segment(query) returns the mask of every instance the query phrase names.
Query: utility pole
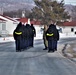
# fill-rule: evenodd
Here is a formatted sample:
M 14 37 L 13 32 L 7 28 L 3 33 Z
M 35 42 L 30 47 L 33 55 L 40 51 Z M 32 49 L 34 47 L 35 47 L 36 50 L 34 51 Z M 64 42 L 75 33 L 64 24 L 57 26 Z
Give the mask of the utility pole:
M 3 7 L 1 7 L 0 10 L 0 14 L 3 15 Z
M 3 4 L 1 4 L 0 7 L 0 14 L 3 15 Z

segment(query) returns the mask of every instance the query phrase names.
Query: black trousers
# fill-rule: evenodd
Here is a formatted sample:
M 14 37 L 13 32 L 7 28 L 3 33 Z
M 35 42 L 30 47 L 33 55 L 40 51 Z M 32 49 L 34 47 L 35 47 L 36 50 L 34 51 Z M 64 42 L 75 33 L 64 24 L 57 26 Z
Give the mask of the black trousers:
M 21 51 L 21 40 L 17 40 L 15 41 L 16 47 L 16 51 Z
M 55 40 L 48 40 L 48 47 L 49 51 L 53 51 L 57 49 L 57 41 Z

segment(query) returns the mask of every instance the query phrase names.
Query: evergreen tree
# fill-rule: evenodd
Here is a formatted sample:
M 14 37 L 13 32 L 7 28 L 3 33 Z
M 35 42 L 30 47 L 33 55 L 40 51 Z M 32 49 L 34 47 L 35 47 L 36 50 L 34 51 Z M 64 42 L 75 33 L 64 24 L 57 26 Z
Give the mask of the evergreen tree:
M 57 21 L 66 20 L 68 18 L 70 18 L 67 13 L 68 12 L 65 12 L 64 4 L 64 0 L 61 1 L 60 3 L 55 0 L 34 0 L 34 1 L 36 5 L 32 10 L 31 15 L 30 13 L 30 18 L 33 19 L 35 19 L 41 21 L 42 24 L 44 25 L 48 25 L 52 19 L 53 20 Z

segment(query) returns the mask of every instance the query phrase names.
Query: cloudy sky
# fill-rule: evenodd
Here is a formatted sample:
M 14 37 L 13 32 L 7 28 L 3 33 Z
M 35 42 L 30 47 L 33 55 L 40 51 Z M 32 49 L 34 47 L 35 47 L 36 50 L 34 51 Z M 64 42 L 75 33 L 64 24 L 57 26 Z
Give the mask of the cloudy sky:
M 65 4 L 69 4 L 76 5 L 76 0 L 64 0 Z M 60 1 L 62 0 L 57 0 Z

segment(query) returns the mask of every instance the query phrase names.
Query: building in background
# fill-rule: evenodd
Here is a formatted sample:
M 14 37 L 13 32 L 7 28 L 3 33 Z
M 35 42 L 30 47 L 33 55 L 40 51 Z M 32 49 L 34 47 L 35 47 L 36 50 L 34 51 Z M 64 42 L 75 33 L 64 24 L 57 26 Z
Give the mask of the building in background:
M 62 23 L 58 26 L 59 28 L 60 33 L 65 34 L 67 36 L 75 36 L 76 34 L 76 21 L 72 21 L 70 22 L 64 22 Z
M 13 20 L 13 19 L 7 16 L 1 15 L 0 16 L 0 35 L 2 35 L 2 36 L 6 34 L 11 35 L 12 35 L 14 30 L 19 22 L 17 20 Z
M 29 24 L 33 24 L 36 30 L 36 35 L 37 33 L 36 37 L 40 37 L 40 39 L 43 35 L 42 36 L 43 31 L 43 27 L 44 29 L 43 25 L 41 25 L 40 21 L 36 20 L 34 20 L 30 21 L 30 18 L 24 18 L 26 17 L 21 18 L 17 18 L 16 20 L 16 18 L 14 19 L 10 17 L 2 15 L 0 15 L 0 37 L 2 34 L 2 36 L 6 34 L 7 35 L 13 35 L 13 32 L 19 22 L 23 22 L 21 23 L 24 24 L 28 23 Z M 75 36 L 76 34 L 76 21 L 72 21 L 70 22 L 65 22 L 58 25 L 57 24 L 57 28 L 58 28 L 60 33 L 63 34 L 65 34 L 67 36 Z

